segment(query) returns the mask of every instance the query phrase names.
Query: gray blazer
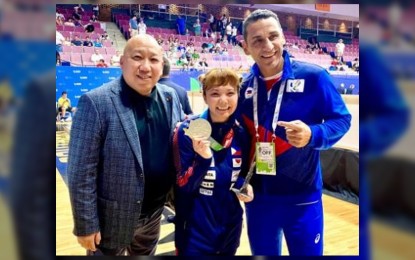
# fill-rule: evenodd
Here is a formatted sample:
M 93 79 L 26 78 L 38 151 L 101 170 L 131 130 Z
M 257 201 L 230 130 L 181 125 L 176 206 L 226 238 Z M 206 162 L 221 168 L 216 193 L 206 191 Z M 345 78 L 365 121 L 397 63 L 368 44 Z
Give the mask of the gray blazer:
M 74 219 L 74 235 L 81 236 L 91 234 L 100 230 L 102 239 L 100 245 L 106 248 L 114 248 L 129 245 L 133 236 L 133 232 L 140 215 L 144 193 L 144 178 L 142 156 L 139 139 L 131 103 L 126 91 L 127 84 L 119 78 L 85 94 L 79 100 L 77 112 L 74 117 L 70 135 L 68 163 L 68 184 Z M 184 117 L 178 97 L 174 90 L 158 83 L 155 88 L 161 95 L 171 129 L 171 138 L 177 122 L 182 121 Z

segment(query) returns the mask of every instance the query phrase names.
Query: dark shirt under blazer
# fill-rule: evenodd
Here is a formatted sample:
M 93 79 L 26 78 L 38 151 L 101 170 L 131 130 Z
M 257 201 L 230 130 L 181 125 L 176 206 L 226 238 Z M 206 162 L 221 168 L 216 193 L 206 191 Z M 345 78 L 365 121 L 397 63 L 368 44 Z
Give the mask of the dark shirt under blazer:
M 84 94 L 79 100 L 77 112 L 74 117 L 70 137 L 67 175 L 68 173 L 68 184 L 74 219 L 74 235 L 83 236 L 100 231 L 102 239 L 100 245 L 105 248 L 113 248 L 122 247 L 130 244 L 141 212 L 144 193 L 144 178 L 141 148 L 131 102 L 126 90 L 127 86 L 122 77 Z M 171 138 L 176 124 L 184 118 L 177 95 L 173 90 L 157 83 L 156 87 L 162 99 L 171 130 L 170 134 Z

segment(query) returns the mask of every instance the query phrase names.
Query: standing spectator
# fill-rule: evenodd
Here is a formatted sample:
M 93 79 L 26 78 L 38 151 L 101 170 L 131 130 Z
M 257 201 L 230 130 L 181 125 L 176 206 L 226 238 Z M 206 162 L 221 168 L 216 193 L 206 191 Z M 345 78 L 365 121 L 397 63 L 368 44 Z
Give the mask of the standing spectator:
M 336 54 L 336 58 L 339 60 L 343 61 L 343 53 L 344 55 L 345 46 L 343 42 L 343 39 L 339 39 L 337 44 L 335 46 Z
M 178 256 L 209 255 L 223 255 L 230 256 L 235 254 L 239 246 L 243 220 L 243 211 L 240 201 L 248 202 L 253 199 L 235 195 L 230 187 L 241 187 L 249 167 L 249 136 L 236 119 L 235 113 L 237 106 L 240 78 L 235 72 L 229 69 L 213 69 L 206 74 L 199 77 L 202 87 L 204 100 L 208 107 L 200 116 L 194 117 L 182 123 L 175 133 L 173 140 L 177 177 L 176 194 L 175 243 Z M 203 119 L 208 121 L 212 127 L 211 137 L 207 139 L 185 135 L 185 130 L 195 120 Z M 248 185 L 249 194 L 253 196 L 252 186 Z
M 163 62 L 162 57 L 162 49 L 153 37 L 146 35 L 139 35 L 127 41 L 121 61 L 122 76 L 80 96 L 78 110 L 74 117 L 70 134 L 67 175 L 74 222 L 74 232 L 80 245 L 87 250 L 88 255 L 126 255 L 154 255 L 160 235 L 160 220 L 167 194 L 175 182 L 172 145 L 173 131 L 177 123 L 184 118 L 177 95 L 173 89 L 157 83 L 162 73 Z M 141 54 L 141 59 L 136 58 L 137 54 Z
M 161 77 L 158 83 L 163 84 L 174 89 L 176 92 L 180 100 L 181 106 L 184 113 L 184 114 L 189 115 L 193 114 L 189 101 L 188 97 L 187 92 L 183 87 L 178 85 L 172 81 L 171 81 L 169 76 L 171 67 L 169 59 L 165 57 L 163 57 L 164 64 L 163 67 L 163 72 Z
M 92 11 L 93 9 L 93 13 L 97 18 L 99 15 L 99 5 L 97 4 L 93 6 Z
M 98 63 L 97 62 L 96 67 L 105 68 L 106 68 L 109 66 L 106 64 L 104 59 L 100 59 Z
M 223 14 L 222 18 L 221 19 L 221 25 L 220 29 L 221 37 L 221 41 L 225 40 L 224 39 L 224 38 L 226 31 L 226 27 L 228 23 L 228 17 L 227 19 L 226 14 Z
M 86 38 L 84 42 L 83 41 L 83 46 L 92 47 L 94 46 L 93 42 L 91 41 L 89 36 L 86 36 Z
M 138 34 L 138 29 L 137 16 L 135 15 L 133 15 L 129 21 L 129 25 L 130 37 L 133 37 Z
M 213 14 L 210 14 L 208 21 L 209 21 L 210 30 L 213 32 L 215 31 L 215 18 Z
M 144 22 L 143 18 L 140 18 L 140 21 L 138 25 L 138 33 L 141 34 L 146 34 L 146 31 L 147 27 L 145 23 Z
M 95 49 L 95 52 L 92 54 L 90 60 L 91 58 L 91 61 L 95 64 L 93 65 L 97 65 L 100 60 L 105 58 L 102 56 L 103 55 L 99 53 L 98 49 Z
M 120 62 L 121 56 L 120 52 L 118 50 L 115 52 L 117 53 L 112 56 L 110 62 L 112 67 L 113 66 L 118 66 L 116 67 L 120 66 Z
M 186 29 L 185 19 L 184 19 L 180 14 L 176 20 L 176 23 L 178 34 L 183 35 L 185 35 Z
M 195 36 L 200 36 L 201 34 L 201 27 L 200 20 L 198 19 L 196 19 L 196 21 L 193 25 Z
M 232 29 L 231 37 L 231 41 L 233 46 L 236 46 L 237 42 L 236 38 L 237 34 L 237 30 L 236 26 L 233 26 Z
M 166 12 L 167 14 L 167 5 L 165 4 L 158 4 L 159 14 L 159 18 L 164 19 L 165 17 Z
M 227 42 L 230 44 L 231 44 L 232 32 L 232 23 L 228 23 L 226 27 Z
M 321 168 L 320 163 L 320 150 L 328 149 L 344 136 L 350 127 L 351 116 L 342 98 L 337 92 L 330 75 L 325 69 L 311 64 L 290 59 L 288 53 L 282 49 L 285 39 L 281 25 L 276 14 L 268 10 L 255 10 L 245 19 L 243 33 L 244 37 L 243 48 L 246 54 L 251 56 L 255 62 L 242 84 L 239 106 L 241 115 L 251 135 L 252 156 L 256 150 L 256 161 L 260 163 L 256 168 L 256 172 L 250 181 L 255 191 L 255 199 L 246 205 L 248 237 L 253 255 L 281 255 L 282 232 L 283 232 L 290 255 L 322 255 L 324 242 Z M 272 157 L 260 156 L 265 152 Z

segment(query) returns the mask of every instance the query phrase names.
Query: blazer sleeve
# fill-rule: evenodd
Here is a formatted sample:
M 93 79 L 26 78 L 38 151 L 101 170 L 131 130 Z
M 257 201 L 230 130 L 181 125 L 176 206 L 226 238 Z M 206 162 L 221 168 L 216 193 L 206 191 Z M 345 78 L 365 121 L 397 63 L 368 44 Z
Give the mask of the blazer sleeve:
M 87 94 L 80 97 L 78 105 L 78 110 L 74 117 L 70 135 L 68 162 L 67 174 L 68 176 L 68 185 L 74 220 L 74 235 L 79 236 L 89 235 L 93 233 L 99 231 L 99 222 L 97 212 L 97 181 L 98 167 L 100 158 L 101 134 L 101 129 L 97 107 L 93 100 Z
M 174 151 L 175 165 L 177 173 L 176 185 L 178 190 L 185 192 L 190 193 L 196 192 L 209 168 L 212 158 L 206 159 L 198 155 L 193 149 L 192 141 L 189 137 L 184 134 L 183 128 L 188 126 L 188 121 L 183 123 L 182 123 L 178 129 L 175 133 L 173 139 L 173 147 Z

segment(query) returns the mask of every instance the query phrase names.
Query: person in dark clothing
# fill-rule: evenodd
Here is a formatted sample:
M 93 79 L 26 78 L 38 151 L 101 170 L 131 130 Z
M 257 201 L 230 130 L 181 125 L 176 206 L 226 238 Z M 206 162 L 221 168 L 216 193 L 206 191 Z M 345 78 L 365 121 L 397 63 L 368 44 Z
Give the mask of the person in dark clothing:
M 192 108 L 191 108 L 187 94 L 186 90 L 182 87 L 175 83 L 171 81 L 169 77 L 170 71 L 170 61 L 165 57 L 163 57 L 164 63 L 162 75 L 158 83 L 163 84 L 174 89 L 178 95 L 181 103 L 182 109 L 186 115 L 188 115 L 193 114 Z

